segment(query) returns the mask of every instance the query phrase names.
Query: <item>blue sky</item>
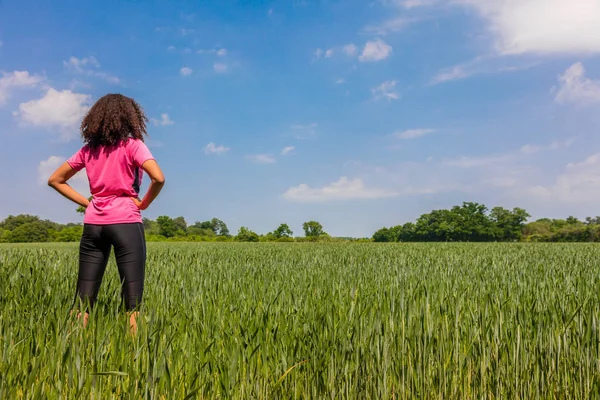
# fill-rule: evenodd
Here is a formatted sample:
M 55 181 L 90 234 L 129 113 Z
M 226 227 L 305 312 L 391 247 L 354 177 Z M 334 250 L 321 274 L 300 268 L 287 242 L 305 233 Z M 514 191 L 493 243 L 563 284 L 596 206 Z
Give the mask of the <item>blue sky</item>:
M 204 1 L 98 2 L 5 0 L 0 3 L 0 167 L 4 172 L 0 217 L 25 212 L 63 222 L 81 220 L 74 207 L 45 185 L 49 173 L 82 145 L 76 129 L 87 109 L 104 93 L 119 92 L 139 100 L 151 120 L 148 143 L 167 176 L 167 186 L 145 216 L 184 216 L 189 223 L 219 217 L 235 232 L 243 225 L 263 234 L 286 222 L 300 235 L 302 222 L 316 218 L 330 234 L 344 236 L 371 236 L 375 229 L 415 220 L 422 213 L 468 201 L 482 202 L 489 206 L 524 207 L 536 218 L 599 215 L 597 199 L 600 194 L 600 113 L 600 2 L 594 0 L 406 0 Z M 87 185 L 83 174 L 72 182 L 83 193 Z

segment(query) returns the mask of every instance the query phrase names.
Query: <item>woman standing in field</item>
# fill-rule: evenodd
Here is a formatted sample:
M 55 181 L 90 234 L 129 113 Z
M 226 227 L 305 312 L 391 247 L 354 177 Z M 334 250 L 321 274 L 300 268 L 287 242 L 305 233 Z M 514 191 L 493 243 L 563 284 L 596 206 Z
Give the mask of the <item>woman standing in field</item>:
M 85 145 L 55 171 L 49 179 L 48 184 L 65 197 L 85 208 L 84 227 L 79 250 L 79 267 L 76 294 L 83 302 L 89 302 L 91 308 L 95 303 L 110 254 L 113 247 L 121 281 L 122 298 L 129 315 L 130 327 L 133 332 L 137 331 L 137 318 L 144 288 L 146 253 L 146 246 L 141 214 L 159 194 L 165 182 L 163 174 L 144 141 L 147 118 L 135 100 L 119 94 L 109 94 L 99 99 L 84 118 L 81 125 L 81 132 Z M 92 197 L 90 202 L 67 183 L 70 178 L 85 167 Z M 139 194 L 143 171 L 149 175 L 151 182 L 145 197 L 140 201 Z M 84 327 L 90 317 L 87 309 L 84 316 Z

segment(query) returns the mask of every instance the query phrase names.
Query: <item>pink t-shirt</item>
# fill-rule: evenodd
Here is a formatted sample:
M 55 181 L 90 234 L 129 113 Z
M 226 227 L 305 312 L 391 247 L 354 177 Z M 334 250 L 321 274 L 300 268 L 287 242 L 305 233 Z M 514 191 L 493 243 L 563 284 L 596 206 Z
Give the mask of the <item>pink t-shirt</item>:
M 143 141 L 131 138 L 126 141 L 122 141 L 113 146 L 107 147 L 100 146 L 93 148 L 85 145 L 67 161 L 72 168 L 79 171 L 85 167 L 93 198 L 86 210 L 83 223 L 101 225 L 123 223 L 142 223 L 141 211 L 130 198 L 138 196 L 143 174 L 141 166 L 145 161 L 154 159 L 150 151 Z

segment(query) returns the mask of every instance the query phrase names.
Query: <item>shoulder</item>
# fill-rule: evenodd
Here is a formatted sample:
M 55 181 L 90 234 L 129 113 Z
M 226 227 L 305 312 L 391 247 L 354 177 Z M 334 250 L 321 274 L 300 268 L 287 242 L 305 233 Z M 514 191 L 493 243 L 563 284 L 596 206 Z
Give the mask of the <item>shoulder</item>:
M 134 138 L 128 138 L 124 145 L 126 148 L 134 150 L 146 147 L 145 143 L 142 140 Z

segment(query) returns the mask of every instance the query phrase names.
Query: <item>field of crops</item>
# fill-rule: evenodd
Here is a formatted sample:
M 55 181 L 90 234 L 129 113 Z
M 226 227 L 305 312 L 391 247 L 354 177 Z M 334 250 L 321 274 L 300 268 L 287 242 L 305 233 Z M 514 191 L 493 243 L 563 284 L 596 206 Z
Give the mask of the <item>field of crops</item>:
M 137 336 L 127 335 L 126 316 L 119 311 L 119 283 L 114 258 L 109 265 L 96 310 L 85 330 L 68 318 L 77 271 L 77 249 L 76 245 L 0 246 L 0 399 L 37 398 L 152 399 L 215 398 L 265 399 L 284 398 L 400 398 L 561 398 L 580 399 L 600 396 L 600 337 L 598 331 L 600 312 L 600 246 L 583 244 L 249 244 L 149 244 L 145 301 Z

